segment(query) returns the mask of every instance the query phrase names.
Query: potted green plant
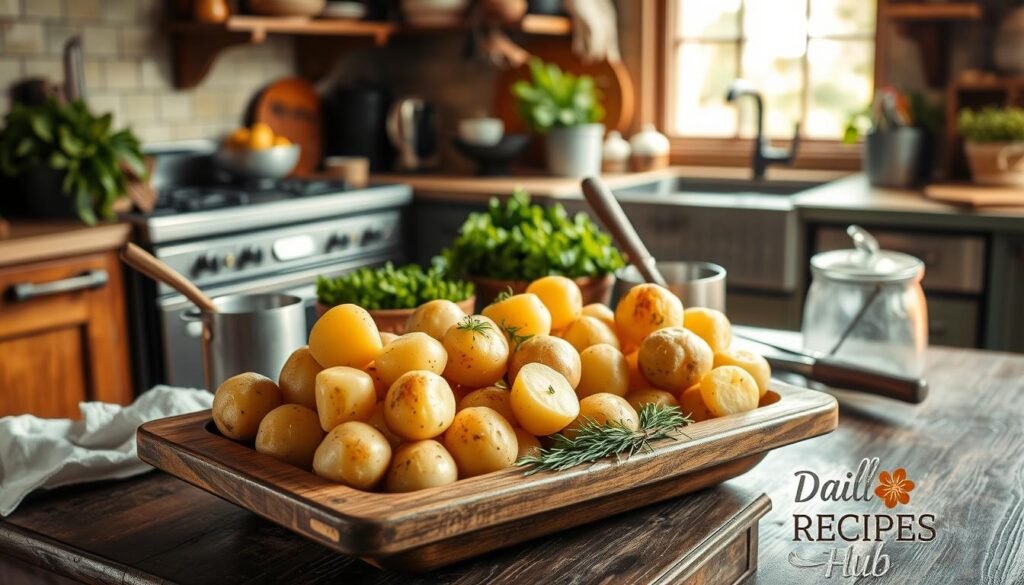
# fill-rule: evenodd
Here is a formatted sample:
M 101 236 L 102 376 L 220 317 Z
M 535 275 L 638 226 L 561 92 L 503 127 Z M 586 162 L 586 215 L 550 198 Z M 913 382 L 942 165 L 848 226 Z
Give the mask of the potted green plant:
M 404 333 L 406 320 L 418 306 L 429 301 L 441 299 L 453 301 L 468 314 L 473 313 L 475 300 L 473 283 L 446 277 L 442 266 L 434 266 L 425 270 L 418 265 L 413 264 L 396 267 L 390 262 L 379 268 L 361 268 L 337 277 L 318 276 L 316 286 L 318 299 L 317 310 L 319 316 L 334 306 L 349 303 L 356 304 L 366 309 L 373 318 L 379 330 L 399 334 Z
M 600 174 L 602 151 L 604 109 L 600 102 L 600 95 L 591 77 L 584 75 L 577 76 L 563 71 L 556 65 L 533 58 L 529 63 L 532 82 L 522 80 L 515 83 L 511 89 L 517 99 L 520 115 L 527 126 L 537 133 L 545 135 L 548 170 L 554 175 L 578 177 Z
M 978 111 L 966 109 L 959 113 L 958 128 L 965 141 L 965 151 L 974 183 L 978 184 L 1024 186 L 1024 108 L 1009 107 L 1005 108 L 988 107 Z
M 114 203 L 125 194 L 129 174 L 142 179 L 147 175 L 138 139 L 129 129 L 113 130 L 111 114 L 93 115 L 82 101 L 63 103 L 52 99 L 36 105 L 24 105 L 16 103 L 5 117 L 4 126 L 0 133 L 0 173 L 14 180 L 17 200 L 9 201 L 7 207 L 15 207 L 20 214 L 37 217 L 65 217 L 77 215 L 85 224 L 94 224 L 100 219 L 114 219 Z
M 450 273 L 470 279 L 476 284 L 478 297 L 485 305 L 503 291 L 524 292 L 530 281 L 546 275 L 562 275 L 575 279 L 582 291 L 585 303 L 607 302 L 614 279 L 613 273 L 625 264 L 608 234 L 602 232 L 586 214 L 579 213 L 571 217 L 561 205 L 543 206 L 531 203 L 528 193 L 518 190 L 504 202 L 491 198 L 486 212 L 469 214 L 453 244 L 441 254 Z

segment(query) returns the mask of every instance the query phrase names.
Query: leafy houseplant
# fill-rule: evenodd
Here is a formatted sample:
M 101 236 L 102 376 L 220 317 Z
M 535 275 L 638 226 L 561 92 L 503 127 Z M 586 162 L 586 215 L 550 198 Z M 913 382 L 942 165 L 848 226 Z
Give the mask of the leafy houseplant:
M 980 111 L 962 110 L 958 118 L 958 130 L 965 140 L 965 150 L 973 179 L 978 184 L 1024 186 L 1024 108 L 1001 108 L 989 107 Z
M 524 291 L 529 281 L 547 275 L 563 275 L 577 280 L 583 290 L 586 303 L 604 301 L 610 288 L 613 272 L 624 265 L 623 258 L 613 245 L 610 236 L 602 231 L 582 212 L 571 218 L 561 205 L 545 206 L 530 203 L 529 194 L 519 189 L 503 203 L 491 198 L 486 212 L 469 214 L 452 246 L 441 254 L 450 273 L 471 279 L 475 282 L 484 301 L 488 301 L 509 287 L 518 292 Z
M 321 313 L 334 306 L 349 303 L 356 304 L 368 310 L 381 330 L 396 333 L 404 332 L 405 322 L 415 308 L 429 301 L 443 299 L 457 303 L 468 313 L 472 313 L 475 299 L 473 283 L 447 277 L 439 265 L 425 270 L 414 264 L 398 267 L 389 262 L 380 268 L 362 268 L 331 279 L 320 275 L 317 280 L 318 309 Z
M 60 193 L 72 200 L 81 220 L 88 224 L 95 224 L 98 218 L 114 219 L 113 205 L 126 191 L 128 176 L 125 170 L 142 179 L 147 175 L 138 139 L 129 129 L 113 131 L 111 114 L 94 116 L 82 101 L 67 103 L 50 100 L 40 104 L 29 106 L 15 103 L 5 118 L 4 128 L 0 132 L 0 174 L 27 179 L 45 172 L 58 180 Z M 23 203 L 37 214 L 61 213 L 47 198 L 56 194 L 33 191 L 22 195 L 34 199 Z
M 563 72 L 557 65 L 543 62 L 535 58 L 529 62 L 531 81 L 521 80 L 512 85 L 512 92 L 517 98 L 521 119 L 535 132 L 546 135 L 548 170 L 557 175 L 568 176 L 596 175 L 600 172 L 601 160 L 601 146 L 605 127 L 599 123 L 604 119 L 604 109 L 600 102 L 600 94 L 591 77 Z

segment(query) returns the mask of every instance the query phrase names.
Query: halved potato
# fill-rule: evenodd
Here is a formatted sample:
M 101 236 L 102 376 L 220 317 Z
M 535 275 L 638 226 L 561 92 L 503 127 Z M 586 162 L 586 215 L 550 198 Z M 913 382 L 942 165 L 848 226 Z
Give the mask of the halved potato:
M 544 364 L 530 363 L 521 368 L 513 384 L 511 398 L 511 407 L 521 427 L 535 436 L 550 435 L 561 430 L 578 416 L 580 406 L 579 401 L 572 387 L 562 375 Z

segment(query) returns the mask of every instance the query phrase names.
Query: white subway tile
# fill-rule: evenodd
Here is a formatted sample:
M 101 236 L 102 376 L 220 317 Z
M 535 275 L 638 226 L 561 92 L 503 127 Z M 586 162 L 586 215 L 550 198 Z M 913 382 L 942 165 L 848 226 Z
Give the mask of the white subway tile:
M 191 101 L 191 97 L 188 93 L 182 92 L 166 93 L 160 96 L 159 101 L 160 118 L 165 121 L 172 120 L 184 120 L 189 118 L 192 114 Z
M 111 89 L 135 89 L 141 86 L 140 66 L 138 62 L 133 60 L 127 60 L 123 61 L 108 61 L 104 63 L 104 87 Z
M 28 22 L 16 21 L 2 24 L 3 52 L 11 54 L 42 54 L 45 50 L 45 38 L 43 24 L 36 22 Z
M 60 18 L 63 14 L 64 5 L 63 0 L 26 0 L 24 7 L 25 16 L 48 18 Z
M 66 7 L 66 15 L 71 18 L 82 20 L 95 20 L 99 19 L 101 11 L 100 6 L 100 0 L 68 0 Z

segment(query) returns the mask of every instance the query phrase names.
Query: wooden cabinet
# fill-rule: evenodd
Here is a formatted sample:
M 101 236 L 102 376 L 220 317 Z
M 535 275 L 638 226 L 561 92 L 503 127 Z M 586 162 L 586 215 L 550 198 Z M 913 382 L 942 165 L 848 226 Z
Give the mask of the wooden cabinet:
M 132 400 L 132 394 L 121 265 L 114 250 L 0 267 L 0 390 L 0 416 L 30 413 L 45 417 L 78 417 L 78 403 L 87 399 L 126 404 Z

